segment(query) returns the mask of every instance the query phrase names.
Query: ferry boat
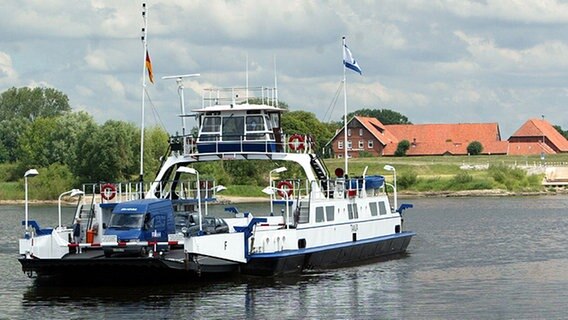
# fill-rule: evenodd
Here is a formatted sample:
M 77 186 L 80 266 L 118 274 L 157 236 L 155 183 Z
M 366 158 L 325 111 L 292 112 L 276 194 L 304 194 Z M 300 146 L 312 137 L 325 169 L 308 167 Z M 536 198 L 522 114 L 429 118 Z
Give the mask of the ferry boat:
M 26 214 L 24 237 L 19 242 L 20 263 L 24 272 L 31 276 L 68 278 L 77 276 L 124 277 L 192 277 L 237 273 L 268 276 L 302 272 L 311 269 L 331 268 L 396 256 L 405 252 L 414 233 L 403 229 L 402 211 L 412 206 L 404 204 L 397 208 L 396 185 L 386 183 L 383 176 L 361 174 L 357 177 L 349 177 L 340 170 L 335 170 L 336 177 L 331 178 L 323 161 L 314 151 L 313 139 L 305 135 L 284 133 L 281 126 L 282 115 L 286 110 L 278 107 L 275 88 L 208 89 L 202 100 L 202 106 L 192 111 L 199 124 L 197 136 L 185 135 L 172 138 L 168 157 L 164 160 L 154 182 L 143 185 L 139 183 L 85 185 L 82 190 L 75 190 L 76 195 L 91 194 L 90 201 L 80 200 L 74 217 L 80 221 L 81 234 L 79 243 L 73 242 L 73 228 L 60 224 L 52 228 L 42 228 Z M 285 165 L 270 170 L 270 184 L 263 190 L 269 198 L 271 207 L 280 207 L 282 212 L 241 213 L 233 208 L 223 217 L 209 215 L 208 207 L 223 187 L 208 179 L 200 180 L 198 171 L 195 167 L 198 163 L 216 161 L 246 161 L 263 160 Z M 303 170 L 303 179 L 288 180 L 271 177 L 295 165 Z M 249 95 L 256 92 L 260 104 L 249 104 Z M 387 185 L 393 192 L 393 207 L 386 191 Z
M 414 233 L 403 229 L 402 211 L 412 206 L 408 204 L 397 205 L 396 179 L 388 185 L 382 175 L 367 176 L 367 168 L 357 177 L 348 177 L 347 155 L 344 169 L 336 169 L 332 178 L 322 159 L 316 154 L 312 136 L 282 132 L 282 114 L 287 111 L 279 107 L 277 88 L 266 88 L 243 88 L 209 89 L 204 92 L 201 105 L 190 114 L 185 113 L 182 78 L 195 75 L 164 77 L 177 80 L 180 91 L 182 134 L 171 138 L 167 157 L 163 160 L 154 182 L 143 183 L 144 90 L 142 96 L 142 113 L 140 181 L 131 183 L 94 183 L 61 194 L 79 197 L 72 226 L 62 224 L 61 209 L 57 226 L 44 228 L 29 217 L 27 208 L 27 177 L 38 174 L 33 168 L 26 172 L 26 201 L 23 236 L 19 241 L 19 260 L 23 270 L 29 277 L 67 279 L 107 279 L 144 281 L 226 274 L 247 274 L 268 276 L 302 272 L 306 270 L 338 267 L 399 255 L 405 252 Z M 220 161 L 267 161 L 276 167 L 267 171 L 270 183 L 263 189 L 270 201 L 270 209 L 260 213 L 240 212 L 235 207 L 227 208 L 228 213 L 221 216 L 209 215 L 209 204 L 216 201 L 217 192 L 225 188 L 211 179 L 200 179 L 199 164 Z M 147 7 L 143 4 L 144 25 L 142 38 L 145 56 L 144 63 L 152 77 L 146 43 L 147 23 Z M 185 119 L 192 116 L 197 119 L 198 131 L 195 136 L 186 132 Z M 294 167 L 301 177 L 290 180 L 272 176 Z M 393 207 L 386 191 L 388 187 L 393 190 Z M 274 212 L 274 206 L 281 206 L 281 212 Z M 348 67 L 359 68 L 354 61 Z M 384 169 L 395 170 L 387 165 Z

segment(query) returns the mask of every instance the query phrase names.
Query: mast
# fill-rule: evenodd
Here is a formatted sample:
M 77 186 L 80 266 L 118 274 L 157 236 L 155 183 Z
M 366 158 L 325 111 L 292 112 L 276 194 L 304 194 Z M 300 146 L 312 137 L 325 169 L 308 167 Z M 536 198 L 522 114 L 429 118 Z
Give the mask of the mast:
M 140 150 L 140 176 L 139 174 L 140 191 L 143 196 L 143 185 L 144 171 L 143 167 L 144 147 L 144 140 L 145 118 L 145 101 L 146 79 L 145 73 L 146 71 L 147 47 L 147 10 L 146 3 L 142 3 L 142 13 L 143 23 L 142 34 L 141 39 L 143 44 L 142 85 L 141 113 L 141 117 Z
M 345 169 L 344 176 L 349 174 L 348 173 L 348 161 L 347 138 L 348 138 L 347 131 L 347 102 L 346 79 L 346 67 L 344 62 L 343 65 L 343 73 L 344 105 L 344 160 L 345 164 L 344 165 Z M 346 44 L 345 41 L 345 36 L 343 36 L 342 41 L 342 47 L 341 52 L 343 53 L 345 49 L 344 49 Z

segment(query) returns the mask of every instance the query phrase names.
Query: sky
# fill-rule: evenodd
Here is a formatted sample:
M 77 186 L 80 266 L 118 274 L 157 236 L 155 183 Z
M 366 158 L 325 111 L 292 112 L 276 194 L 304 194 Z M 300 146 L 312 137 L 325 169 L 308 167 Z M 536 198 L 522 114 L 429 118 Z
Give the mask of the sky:
M 12 87 L 51 87 L 66 93 L 74 111 L 86 110 L 100 123 L 110 120 L 125 120 L 140 126 L 144 53 L 141 39 L 142 3 L 147 3 L 148 46 L 156 82 L 146 86 L 145 126 L 162 125 L 170 133 L 181 132 L 180 107 L 175 80 L 161 80 L 163 76 L 200 73 L 201 77 L 184 79 L 186 111 L 200 107 L 203 88 L 245 86 L 247 69 L 250 86 L 273 86 L 276 73 L 280 101 L 286 102 L 292 109 L 313 112 L 320 121 L 339 121 L 343 115 L 343 98 L 334 103 L 334 98 L 343 78 L 342 35 L 362 70 L 362 75 L 348 70 L 346 76 L 349 112 L 364 108 L 390 109 L 406 115 L 413 124 L 497 122 L 500 126 L 502 139 L 506 139 L 528 119 L 545 117 L 551 124 L 568 128 L 568 1 L 546 0 L 376 0 L 338 1 L 224 0 L 191 1 L 171 0 L 125 1 L 3 0 L 0 12 L 0 93 Z

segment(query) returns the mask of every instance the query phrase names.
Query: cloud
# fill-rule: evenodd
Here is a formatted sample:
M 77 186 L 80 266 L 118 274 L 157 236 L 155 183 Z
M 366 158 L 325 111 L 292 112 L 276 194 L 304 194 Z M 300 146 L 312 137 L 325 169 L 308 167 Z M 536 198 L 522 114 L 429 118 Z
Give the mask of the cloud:
M 0 52 L 0 82 L 8 82 L 13 81 L 17 78 L 17 74 L 15 70 L 13 68 L 11 56 L 4 52 Z

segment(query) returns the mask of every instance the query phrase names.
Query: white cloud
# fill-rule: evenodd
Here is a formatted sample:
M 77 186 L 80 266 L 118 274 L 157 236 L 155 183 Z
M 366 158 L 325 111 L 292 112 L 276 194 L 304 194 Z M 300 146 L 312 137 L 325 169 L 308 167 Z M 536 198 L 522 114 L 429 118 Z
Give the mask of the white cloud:
M 3 52 L 0 51 L 0 81 L 3 82 L 13 81 L 17 76 L 17 74 L 15 70 L 13 68 L 11 56 Z

